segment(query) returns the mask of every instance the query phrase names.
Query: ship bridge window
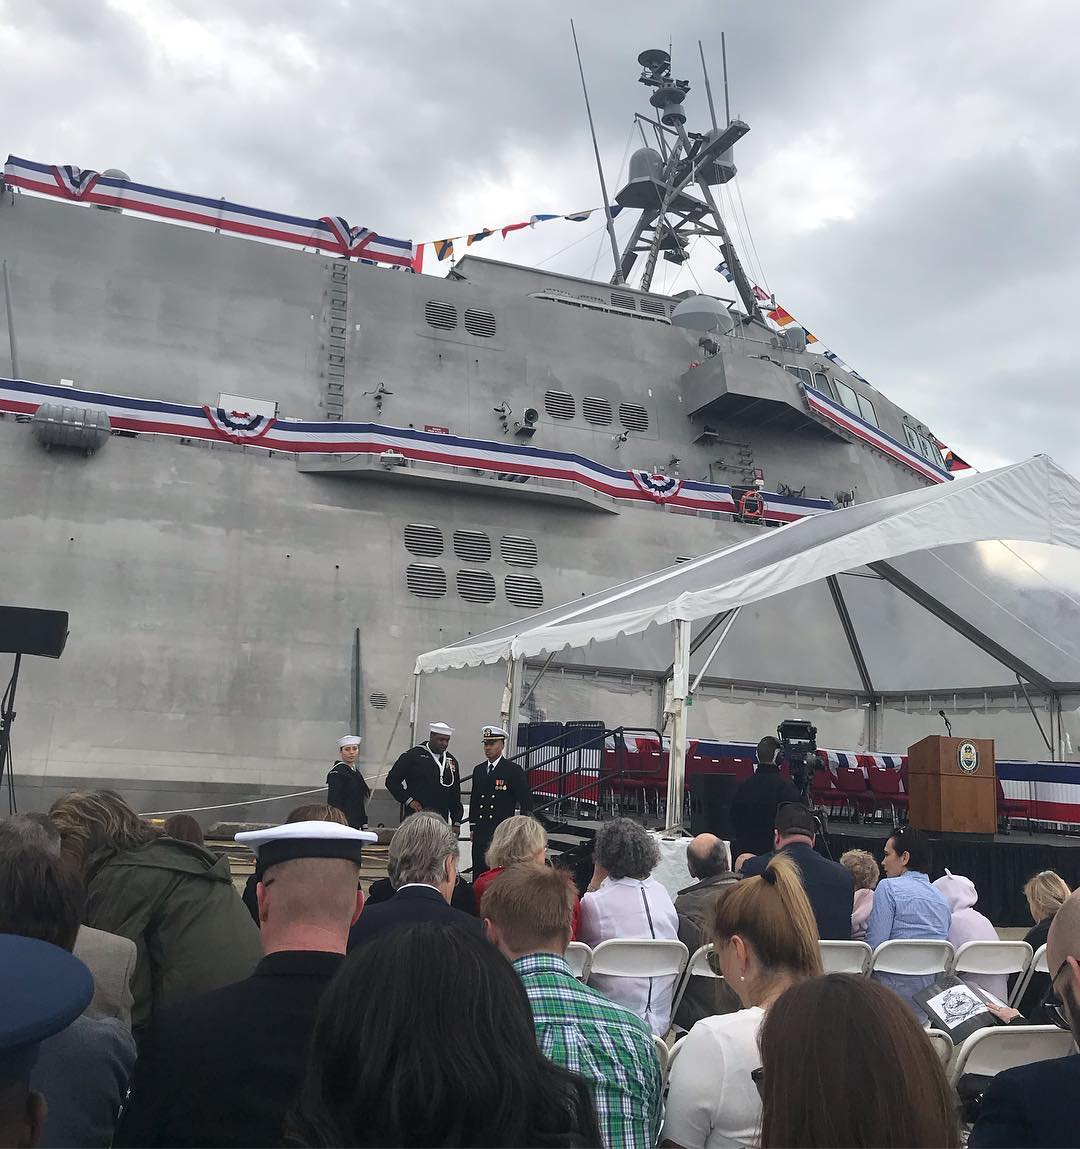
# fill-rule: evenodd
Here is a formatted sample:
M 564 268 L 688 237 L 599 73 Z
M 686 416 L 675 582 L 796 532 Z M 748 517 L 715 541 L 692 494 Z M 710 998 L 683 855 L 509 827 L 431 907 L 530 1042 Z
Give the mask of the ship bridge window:
M 558 419 L 573 419 L 576 414 L 576 404 L 573 395 L 559 391 L 548 391 L 545 395 L 545 408 L 549 416 Z
M 429 326 L 439 329 L 452 330 L 456 328 L 458 321 L 456 308 L 451 304 L 440 301 L 431 300 L 425 304 L 425 319 Z
M 540 608 L 543 604 L 543 590 L 540 581 L 532 576 L 511 574 L 505 576 L 504 585 L 507 600 L 513 605 L 527 609 L 535 610 Z
M 412 524 L 406 524 L 404 531 L 404 541 L 406 549 L 412 554 L 425 557 L 435 557 L 441 555 L 444 550 L 444 544 L 442 532 L 436 525 Z
M 406 569 L 406 581 L 408 590 L 414 595 L 425 598 L 440 598 L 445 596 L 447 591 L 447 581 L 445 571 L 440 567 L 423 564 L 410 564 Z
M 624 292 L 612 291 L 611 296 L 611 302 L 613 306 L 627 310 L 637 311 L 635 296 Z
M 458 594 L 464 600 L 468 602 L 485 604 L 494 601 L 496 594 L 496 586 L 494 576 L 487 570 L 471 570 L 463 569 L 458 571 L 456 577 Z
M 939 449 L 929 436 L 924 435 L 906 423 L 904 429 L 909 446 L 931 463 L 943 469 L 947 469 L 944 459 Z
M 466 530 L 453 532 L 453 548 L 457 557 L 469 562 L 489 562 L 492 556 L 492 550 L 490 538 L 483 532 Z
M 471 308 L 465 310 L 464 319 L 464 326 L 467 332 L 475 336 L 483 338 L 492 338 L 496 333 L 496 323 L 494 315 L 486 311 Z
M 647 431 L 649 427 L 649 417 L 647 409 L 639 404 L 621 403 L 619 407 L 619 417 L 623 427 L 629 430 L 641 432 Z
M 805 386 L 814 387 L 811 373 L 808 369 L 789 365 L 786 370 L 801 381 Z
M 832 391 L 829 384 L 828 376 L 820 372 L 813 373 L 813 386 L 820 392 L 830 397 L 832 396 Z
M 613 417 L 611 404 L 607 399 L 591 396 L 584 396 L 582 402 L 582 412 L 586 420 L 593 424 L 600 425 L 610 425 Z
M 849 385 L 836 378 L 835 385 L 840 401 L 846 408 L 873 425 L 878 426 L 877 416 L 872 401 L 856 392 Z
M 501 540 L 501 551 L 503 559 L 507 564 L 519 566 L 536 566 L 538 562 L 538 553 L 535 541 L 525 536 L 503 536 Z

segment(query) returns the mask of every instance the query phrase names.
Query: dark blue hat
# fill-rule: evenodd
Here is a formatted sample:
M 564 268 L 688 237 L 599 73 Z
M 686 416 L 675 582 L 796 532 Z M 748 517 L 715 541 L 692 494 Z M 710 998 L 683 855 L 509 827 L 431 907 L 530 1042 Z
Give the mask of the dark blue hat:
M 70 1025 L 85 1009 L 93 997 L 94 984 L 89 969 L 69 952 L 44 941 L 23 936 L 0 934 L 0 1085 L 28 1079 L 42 1041 Z

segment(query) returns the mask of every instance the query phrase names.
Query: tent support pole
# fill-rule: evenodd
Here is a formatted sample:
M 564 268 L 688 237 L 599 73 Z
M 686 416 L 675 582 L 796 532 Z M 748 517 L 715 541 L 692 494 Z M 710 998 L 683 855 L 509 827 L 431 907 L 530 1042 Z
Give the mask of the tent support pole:
M 867 737 L 868 741 L 868 749 L 872 752 L 877 749 L 879 733 L 878 726 L 880 699 L 874 688 L 856 630 L 837 577 L 829 575 L 826 580 L 833 602 L 869 705 Z
M 557 652 L 553 651 L 548 657 L 532 682 L 527 691 L 518 703 L 518 709 L 523 708 L 532 696 L 538 684 L 551 665 Z
M 670 832 L 680 827 L 683 821 L 685 761 L 688 746 L 686 700 L 689 690 L 689 673 L 691 638 L 691 622 L 686 620 L 676 620 L 672 623 L 674 638 L 674 652 L 670 709 L 671 727 L 665 832 Z
M 711 650 L 689 689 L 691 697 L 697 689 L 712 663 L 722 644 L 725 640 L 742 607 L 737 607 L 726 613 L 722 628 Z
M 1047 746 L 1051 756 L 1051 761 L 1056 761 L 1056 755 L 1053 736 L 1053 713 L 1055 695 L 1051 692 L 1050 697 L 1050 717 L 1051 735 L 1048 737 L 1034 707 L 1027 689 L 1019 674 L 1016 674 L 1017 682 L 1023 694 L 1029 710 L 1044 742 Z
M 504 689 L 500 716 L 503 727 L 507 732 L 508 737 L 507 742 L 510 747 L 516 747 L 516 729 L 518 712 L 520 704 L 520 692 L 523 664 L 523 660 L 519 658 L 511 658 L 508 662 L 506 683 Z
M 1053 694 L 1053 684 L 1032 667 L 1025 663 L 937 599 L 885 561 L 876 561 L 866 565 L 896 589 L 926 609 L 933 615 L 1014 673 L 1048 694 Z
M 419 715 L 421 691 L 421 673 L 414 670 L 414 680 L 412 704 L 410 714 L 410 746 L 417 746 L 417 727 L 419 720 Z

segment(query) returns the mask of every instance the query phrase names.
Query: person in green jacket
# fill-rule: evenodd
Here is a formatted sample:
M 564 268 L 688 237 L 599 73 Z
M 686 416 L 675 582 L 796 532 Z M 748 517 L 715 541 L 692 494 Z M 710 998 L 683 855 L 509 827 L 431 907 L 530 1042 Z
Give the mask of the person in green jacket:
M 138 950 L 131 988 L 134 1000 L 131 1024 L 136 1031 L 145 1026 L 159 1008 L 249 977 L 261 957 L 260 934 L 232 883 L 228 859 L 192 843 L 174 840 L 143 820 L 113 791 L 83 791 L 68 794 L 54 802 L 49 815 L 61 834 L 62 849 L 83 876 L 86 892 L 84 924 L 132 939 Z

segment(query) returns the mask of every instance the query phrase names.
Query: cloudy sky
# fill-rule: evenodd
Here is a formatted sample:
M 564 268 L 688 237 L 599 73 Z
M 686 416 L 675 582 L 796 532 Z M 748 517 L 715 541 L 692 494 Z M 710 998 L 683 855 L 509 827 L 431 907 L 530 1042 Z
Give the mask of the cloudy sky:
M 691 127 L 708 123 L 696 43 L 702 38 L 715 84 L 720 87 L 720 31 L 727 33 L 733 111 L 753 129 L 736 149 L 742 204 L 733 233 L 757 278 L 810 329 L 974 464 L 984 468 L 1045 450 L 1080 474 L 1080 420 L 1074 399 L 1080 352 L 1052 333 L 1070 329 L 1080 284 L 1080 221 L 1077 217 L 1080 5 L 1067 0 L 879 0 L 682 1 L 677 5 L 610 0 L 496 3 L 491 0 L 231 0 L 0 0 L 0 59 L 4 60 L 0 151 L 91 168 L 119 167 L 143 181 L 312 216 L 336 213 L 386 233 L 421 241 L 516 221 L 539 211 L 570 212 L 600 203 L 568 23 L 576 21 L 610 186 L 632 145 L 632 113 L 647 104 L 634 59 L 641 48 L 672 45 L 674 72 L 691 80 Z M 560 222 L 483 244 L 481 255 L 607 277 L 612 269 L 597 218 L 586 224 Z M 691 263 L 703 289 L 724 292 L 713 251 L 701 243 Z M 686 269 L 653 282 L 668 292 L 696 286 Z

